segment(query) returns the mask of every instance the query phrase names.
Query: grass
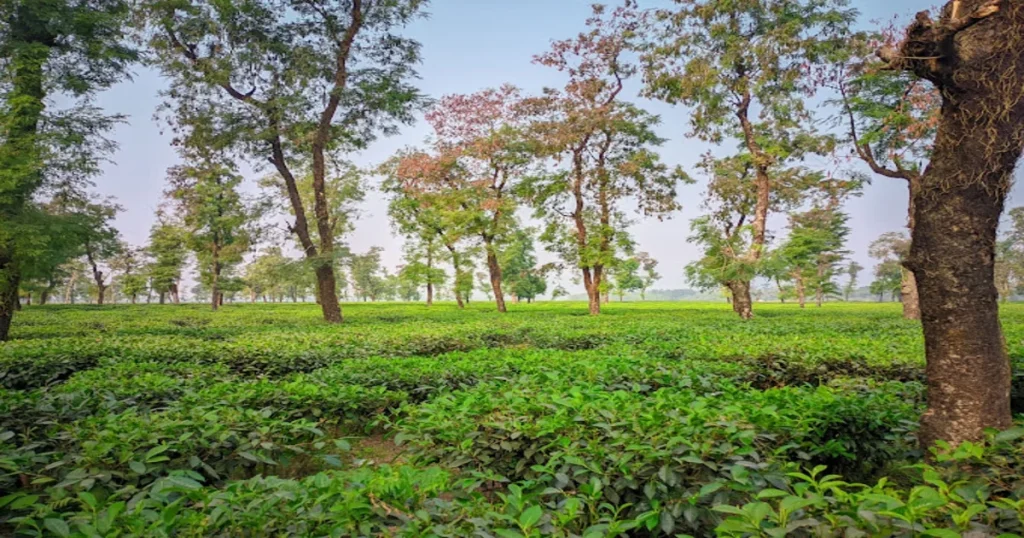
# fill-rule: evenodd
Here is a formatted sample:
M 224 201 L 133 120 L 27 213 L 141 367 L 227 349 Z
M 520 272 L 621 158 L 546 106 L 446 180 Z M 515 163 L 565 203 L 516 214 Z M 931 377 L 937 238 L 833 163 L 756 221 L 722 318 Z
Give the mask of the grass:
M 916 421 L 923 407 L 923 343 L 918 322 L 902 320 L 894 304 L 828 304 L 822 308 L 759 304 L 755 321 L 740 323 L 726 304 L 668 303 L 612 303 L 595 319 L 578 303 L 515 304 L 505 316 L 480 303 L 460 312 L 454 305 L 346 304 L 346 324 L 325 326 L 315 305 L 272 304 L 229 305 L 215 314 L 202 305 L 33 306 L 18 314 L 11 341 L 0 349 L 0 534 L 79 536 L 348 535 L 383 536 L 592 536 L 907 535 L 975 530 L 1019 534 L 1024 526 L 1024 463 L 1017 429 L 947 454 L 934 466 L 922 466 L 915 439 Z M 1003 311 L 1004 330 L 1014 362 L 1024 362 L 1024 306 L 1009 305 Z

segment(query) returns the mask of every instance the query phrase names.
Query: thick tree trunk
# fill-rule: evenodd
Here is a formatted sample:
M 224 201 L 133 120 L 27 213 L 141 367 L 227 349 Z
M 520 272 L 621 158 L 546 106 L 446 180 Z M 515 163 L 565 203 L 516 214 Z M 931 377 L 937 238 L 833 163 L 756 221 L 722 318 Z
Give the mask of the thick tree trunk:
M 104 284 L 97 283 L 97 300 L 96 305 L 105 305 L 105 297 L 108 286 Z
M 730 290 L 732 295 L 732 303 L 733 309 L 743 320 L 752 319 L 753 315 L 752 308 L 752 301 L 750 291 L 750 281 L 733 281 L 726 284 Z
M 336 292 L 337 288 L 334 270 L 332 265 L 328 264 L 321 264 L 316 268 L 317 286 L 317 291 L 324 320 L 330 323 L 341 323 L 343 320 L 341 309 Z
M 48 287 L 41 291 L 40 296 L 40 306 L 48 304 L 50 296 L 53 290 L 53 285 L 48 286 Z
M 432 282 L 428 281 L 426 286 L 427 290 L 427 296 L 426 303 L 428 307 L 433 305 L 434 291 Z M 459 294 L 456 294 L 457 299 Z
M 489 243 L 485 246 L 487 254 L 487 261 L 490 281 L 498 311 L 502 313 L 507 312 L 502 286 L 502 272 L 493 244 Z M 458 294 L 458 289 L 455 293 Z
M 797 296 L 799 307 L 803 309 L 806 307 L 806 292 L 803 277 L 801 271 L 796 271 L 793 275 L 795 289 Z
M 918 15 L 899 51 L 883 50 L 879 54 L 897 68 L 909 70 L 934 82 L 942 92 L 943 104 L 933 154 L 914 199 L 915 221 L 910 254 L 906 263 L 917 279 L 927 364 L 928 408 L 921 420 L 920 441 L 926 449 L 939 439 L 954 445 L 983 438 L 985 428 L 1004 429 L 1012 424 L 1010 401 L 1011 367 L 1000 325 L 994 275 L 996 231 L 1014 169 L 1024 146 L 1024 2 L 957 1 L 946 6 L 940 20 L 934 23 L 925 11 Z
M 159 295 L 159 304 L 161 305 L 165 304 L 166 294 L 166 292 L 160 292 Z
M 45 109 L 46 90 L 44 85 L 45 69 L 51 47 L 56 39 L 48 30 L 49 26 L 40 17 L 41 12 L 27 8 L 15 10 L 13 27 L 7 29 L 16 42 L 22 42 L 22 46 L 14 47 L 9 65 L 13 67 L 11 86 L 5 96 L 7 117 L 4 128 L 4 141 L 0 148 L 0 166 L 6 174 L 0 198 L 0 228 L 8 227 L 6 220 L 19 217 L 43 181 L 41 162 L 41 147 L 37 139 L 39 125 Z M 18 295 L 21 273 L 13 243 L 7 236 L 0 246 L 0 341 L 7 341 L 14 313 L 20 306 Z

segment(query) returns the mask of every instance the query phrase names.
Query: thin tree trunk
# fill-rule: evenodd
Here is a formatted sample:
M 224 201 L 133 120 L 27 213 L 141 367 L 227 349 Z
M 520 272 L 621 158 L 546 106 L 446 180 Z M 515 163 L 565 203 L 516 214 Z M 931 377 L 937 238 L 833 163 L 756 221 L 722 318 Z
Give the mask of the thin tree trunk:
M 920 301 L 915 275 L 912 271 L 904 267 L 902 271 L 901 284 L 900 292 L 904 318 L 910 320 L 917 320 L 921 319 Z
M 1000 325 L 994 275 L 996 232 L 1014 170 L 1024 148 L 1024 30 L 1024 4 L 1017 2 L 986 3 L 979 0 L 958 0 L 947 4 L 939 21 L 932 21 L 926 11 L 918 14 L 899 50 L 885 49 L 878 52 L 894 68 L 908 70 L 935 83 L 944 99 L 932 157 L 914 197 L 914 226 L 910 254 L 905 263 L 917 279 L 926 355 L 927 410 L 921 418 L 920 443 L 926 449 L 939 439 L 954 445 L 982 439 L 986 428 L 1004 429 L 1013 424 L 1010 403 L 1011 367 Z
M 213 311 L 217 311 L 221 301 L 219 296 L 220 292 L 219 286 L 219 282 L 221 270 L 221 265 L 219 261 L 219 245 L 217 244 L 216 233 L 211 252 L 212 256 L 211 279 L 211 307 Z
M 793 273 L 794 285 L 797 296 L 799 307 L 803 309 L 806 307 L 806 294 L 803 276 L 801 272 L 798 270 Z
M 445 246 L 450 252 L 452 259 L 452 264 L 455 275 L 455 285 L 453 286 L 458 307 L 461 309 L 465 308 L 463 297 L 458 288 L 459 281 L 461 280 L 462 272 L 461 256 L 458 253 L 454 243 L 449 242 L 445 242 Z
M 502 313 L 507 312 L 502 286 L 502 271 L 498 261 L 496 252 L 490 239 L 485 238 L 485 247 L 487 255 L 487 261 L 490 281 L 498 311 Z

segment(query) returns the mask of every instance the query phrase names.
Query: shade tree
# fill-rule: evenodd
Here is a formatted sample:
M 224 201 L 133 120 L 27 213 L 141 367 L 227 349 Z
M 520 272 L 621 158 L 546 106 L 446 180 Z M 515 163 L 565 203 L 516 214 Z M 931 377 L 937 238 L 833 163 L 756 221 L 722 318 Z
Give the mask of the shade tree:
M 695 238 L 702 240 L 713 255 L 702 264 L 732 291 L 734 309 L 743 319 L 752 317 L 750 281 L 767 249 L 768 223 L 778 188 L 787 181 L 788 170 L 808 153 L 828 151 L 831 140 L 813 134 L 807 100 L 823 82 L 820 73 L 843 55 L 856 12 L 847 8 L 846 0 L 676 0 L 667 7 L 656 9 L 639 24 L 641 37 L 638 44 L 644 63 L 645 95 L 690 108 L 691 136 L 717 145 L 729 139 L 740 143 L 741 153 L 725 158 L 744 161 L 751 198 L 738 213 L 743 222 L 732 221 L 727 234 L 724 225 L 714 225 L 714 218 L 695 221 Z M 735 163 L 728 160 L 722 166 L 731 168 Z M 731 264 L 715 263 L 728 259 L 735 261 Z
M 637 212 L 649 217 L 665 218 L 680 207 L 676 199 L 676 186 L 689 178 L 678 168 L 671 168 L 662 162 L 656 150 L 665 141 L 654 132 L 658 118 L 624 99 L 625 82 L 637 74 L 637 68 L 628 62 L 631 33 L 636 22 L 620 9 L 608 14 L 598 5 L 586 31 L 573 38 L 554 42 L 550 50 L 536 58 L 537 62 L 561 72 L 568 80 L 562 89 L 546 89 L 543 96 L 526 100 L 533 119 L 533 130 L 546 157 L 547 169 L 523 182 L 523 192 L 532 205 L 536 217 L 544 223 L 541 240 L 568 265 L 580 271 L 592 316 L 600 313 L 602 292 L 607 285 L 607 272 L 624 248 L 632 243 L 628 234 L 628 202 L 635 203 Z
M 328 182 L 332 160 L 342 154 L 363 148 L 380 135 L 393 133 L 399 124 L 410 122 L 423 99 L 411 83 L 416 76 L 414 68 L 419 59 L 419 44 L 397 33 L 404 25 L 422 15 L 420 0 L 327 0 L 322 2 L 253 0 L 239 2 L 148 0 L 141 3 L 148 40 L 157 64 L 172 86 L 165 94 L 171 102 L 203 102 L 233 126 L 230 137 L 232 147 L 255 163 L 271 163 L 287 196 L 295 220 L 289 225 L 317 277 L 317 296 L 325 322 L 342 322 L 336 278 L 336 244 Z M 295 171 L 306 164 L 312 173 L 312 210 L 303 198 Z

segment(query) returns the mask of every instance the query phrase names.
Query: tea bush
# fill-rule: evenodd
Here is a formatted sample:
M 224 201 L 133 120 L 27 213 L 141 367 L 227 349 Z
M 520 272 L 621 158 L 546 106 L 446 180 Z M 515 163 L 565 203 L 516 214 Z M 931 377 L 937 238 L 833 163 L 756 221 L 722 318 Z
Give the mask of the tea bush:
M 789 305 L 764 305 L 750 323 L 739 323 L 725 304 L 612 304 L 596 319 L 572 302 L 514 306 L 504 317 L 484 306 L 350 305 L 343 326 L 324 326 L 314 305 L 228 305 L 216 314 L 200 306 L 27 307 L 15 324 L 13 341 L 0 345 L 0 536 L 483 536 L 508 537 L 689 536 L 904 536 L 1015 535 L 1024 533 L 1024 427 L 992 435 L 986 443 L 938 449 L 932 466 L 925 466 L 914 435 L 924 403 L 920 325 L 902 320 L 895 305 L 837 305 L 801 310 Z M 1024 308 L 1011 304 L 1002 315 L 1013 361 L 1024 362 Z M 1024 376 L 1015 377 L 1014 402 L 1024 401 Z

